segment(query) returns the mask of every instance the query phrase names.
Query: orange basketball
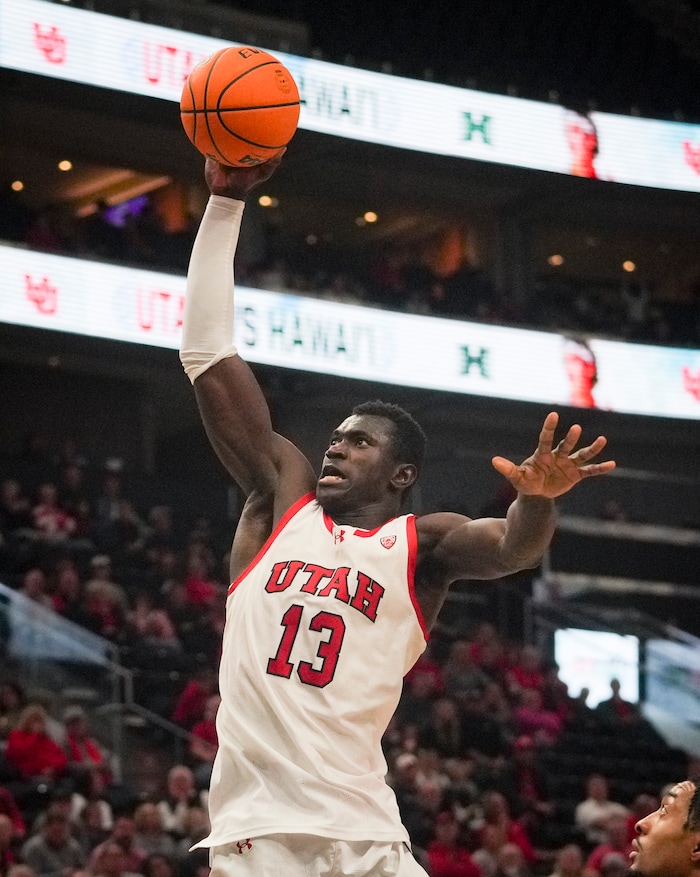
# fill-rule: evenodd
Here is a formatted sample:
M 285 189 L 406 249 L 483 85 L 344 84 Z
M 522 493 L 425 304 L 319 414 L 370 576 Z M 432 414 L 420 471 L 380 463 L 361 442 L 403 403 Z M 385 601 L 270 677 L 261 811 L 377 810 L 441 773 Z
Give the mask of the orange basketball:
M 180 104 L 181 120 L 188 137 L 202 154 L 230 166 L 255 165 L 268 160 L 290 141 L 297 128 L 300 110 L 300 100 L 297 85 L 289 72 L 276 58 L 264 51 L 253 47 L 227 47 L 216 52 L 193 69 L 184 84 Z

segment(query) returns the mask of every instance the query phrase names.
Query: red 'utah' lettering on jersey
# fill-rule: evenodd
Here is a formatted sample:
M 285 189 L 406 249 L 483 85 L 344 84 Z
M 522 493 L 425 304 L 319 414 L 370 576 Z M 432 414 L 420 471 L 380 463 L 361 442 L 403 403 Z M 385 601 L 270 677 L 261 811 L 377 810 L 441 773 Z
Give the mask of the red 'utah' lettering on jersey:
M 386 784 L 386 764 L 381 747 L 382 736 L 399 701 L 403 678 L 426 647 L 426 630 L 415 599 L 414 580 L 417 546 L 414 515 L 400 516 L 371 531 L 336 526 L 310 494 L 298 501 L 285 515 L 258 555 L 229 590 L 220 675 L 221 704 L 217 718 L 219 748 L 214 766 L 209 798 L 211 833 L 201 846 L 218 846 L 246 838 L 278 833 L 309 833 L 340 840 L 408 841 L 392 789 Z

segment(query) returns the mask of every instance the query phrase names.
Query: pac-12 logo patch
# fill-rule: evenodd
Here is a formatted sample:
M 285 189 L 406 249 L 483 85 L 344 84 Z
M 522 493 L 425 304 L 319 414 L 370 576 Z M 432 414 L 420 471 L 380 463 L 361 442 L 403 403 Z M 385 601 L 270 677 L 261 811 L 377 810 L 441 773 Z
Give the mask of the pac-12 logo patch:
M 396 535 L 386 536 L 380 539 L 380 544 L 386 549 L 392 548 L 396 541 Z

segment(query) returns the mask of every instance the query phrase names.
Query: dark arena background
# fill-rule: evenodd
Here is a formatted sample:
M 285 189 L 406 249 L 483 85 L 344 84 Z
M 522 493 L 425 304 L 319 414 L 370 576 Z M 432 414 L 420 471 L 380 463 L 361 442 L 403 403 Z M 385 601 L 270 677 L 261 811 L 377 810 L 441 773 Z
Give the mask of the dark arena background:
M 511 498 L 490 457 L 526 458 L 548 411 L 582 424 L 585 438 L 606 434 L 617 470 L 564 496 L 552 548 L 535 571 L 491 583 L 463 582 L 453 588 L 423 657 L 410 674 L 384 745 L 390 779 L 418 855 L 432 877 L 448 874 L 429 850 L 447 822 L 471 877 L 563 875 L 566 855 L 604 877 L 626 858 L 635 820 L 654 809 L 664 783 L 687 776 L 700 756 L 700 7 L 694 2 L 474 2 L 427 12 L 416 4 L 223 3 L 152 0 L 0 0 L 0 528 L 0 862 L 48 875 L 41 846 L 47 815 L 67 811 L 77 846 L 61 867 L 102 876 L 101 844 L 116 833 L 126 851 L 122 871 L 157 877 L 150 854 L 164 854 L 172 877 L 207 877 L 207 860 L 186 850 L 207 832 L 206 793 L 215 744 L 216 677 L 231 543 L 243 500 L 211 452 L 177 354 L 188 256 L 206 198 L 202 160 L 181 129 L 177 100 L 191 66 L 225 44 L 258 45 L 281 58 L 296 78 L 303 99 L 300 126 L 276 175 L 249 201 L 236 260 L 237 344 L 261 381 L 277 428 L 319 463 L 331 430 L 355 403 L 377 397 L 403 405 L 424 425 L 430 444 L 413 511 L 454 510 L 474 517 L 504 514 Z M 8 741 L 37 720 L 49 741 L 19 764 Z M 603 829 L 584 822 L 592 773 L 603 776 Z

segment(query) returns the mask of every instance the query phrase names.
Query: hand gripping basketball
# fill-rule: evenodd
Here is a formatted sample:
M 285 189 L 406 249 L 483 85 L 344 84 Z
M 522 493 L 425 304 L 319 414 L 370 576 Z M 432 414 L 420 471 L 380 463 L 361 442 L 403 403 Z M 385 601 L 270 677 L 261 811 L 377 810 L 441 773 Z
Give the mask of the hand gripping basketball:
M 278 168 L 287 149 L 283 148 L 274 157 L 259 165 L 244 167 L 233 167 L 224 165 L 213 159 L 207 158 L 205 165 L 205 179 L 211 193 L 214 194 L 245 201 L 253 189 L 270 178 Z

